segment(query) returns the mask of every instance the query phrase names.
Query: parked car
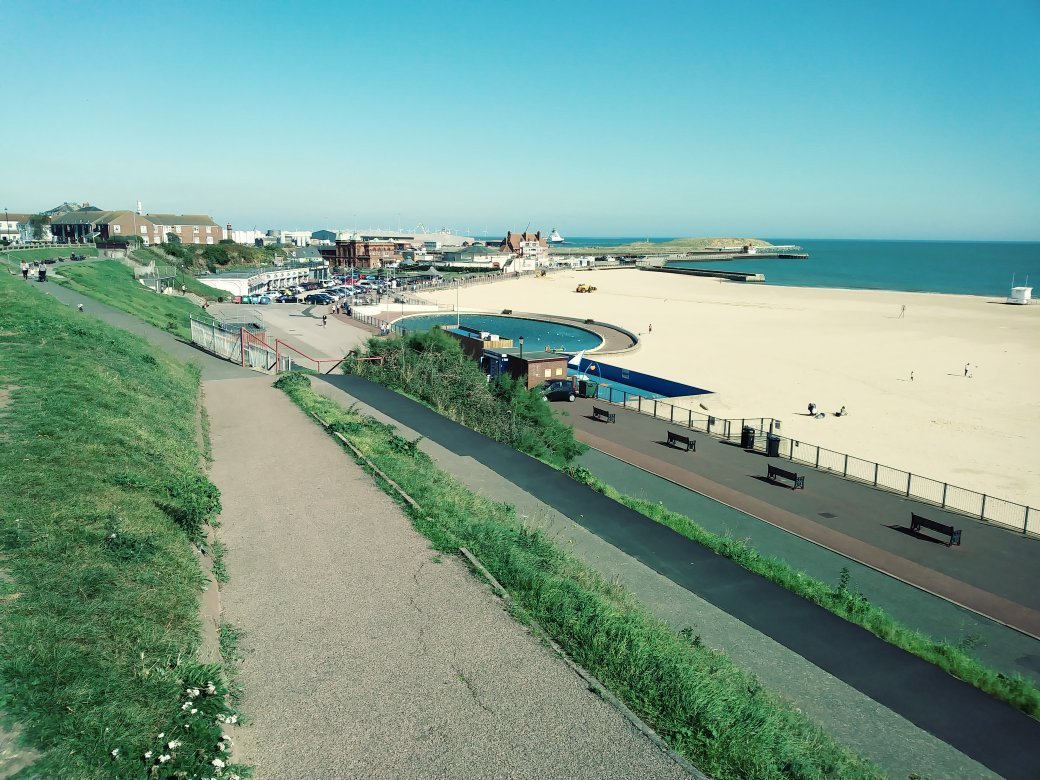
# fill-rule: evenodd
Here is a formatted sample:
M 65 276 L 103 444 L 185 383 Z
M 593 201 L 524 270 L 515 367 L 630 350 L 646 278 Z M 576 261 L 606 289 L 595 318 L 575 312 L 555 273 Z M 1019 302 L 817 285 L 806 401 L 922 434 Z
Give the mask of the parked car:
M 305 303 L 313 305 L 328 305 L 334 303 L 335 301 L 332 297 L 323 293 L 311 293 L 304 298 Z
M 299 299 L 296 295 L 292 294 L 284 294 L 276 297 L 274 301 L 278 303 L 298 303 Z
M 569 379 L 550 380 L 544 383 L 541 389 L 543 399 L 549 401 L 565 400 L 571 402 L 575 401 L 576 392 L 573 380 Z

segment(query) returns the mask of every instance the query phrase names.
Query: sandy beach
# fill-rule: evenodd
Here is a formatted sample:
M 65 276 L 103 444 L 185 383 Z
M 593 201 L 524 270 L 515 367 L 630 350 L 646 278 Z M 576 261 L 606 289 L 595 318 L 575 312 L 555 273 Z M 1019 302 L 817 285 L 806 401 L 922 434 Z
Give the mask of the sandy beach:
M 878 291 L 775 287 L 625 269 L 561 273 L 460 290 L 461 310 L 498 312 L 504 309 L 598 319 L 640 334 L 638 350 L 604 357 L 605 362 L 685 382 L 713 392 L 678 402 L 725 418 L 774 417 L 782 421 L 783 435 L 1040 509 L 1040 306 L 1006 306 L 1001 298 Z M 429 294 L 432 300 L 455 304 L 455 290 Z M 811 401 L 828 414 L 823 420 L 810 417 L 806 408 Z M 573 291 L 578 283 L 595 284 L 597 293 L 580 295 Z M 849 416 L 832 415 L 844 405 Z

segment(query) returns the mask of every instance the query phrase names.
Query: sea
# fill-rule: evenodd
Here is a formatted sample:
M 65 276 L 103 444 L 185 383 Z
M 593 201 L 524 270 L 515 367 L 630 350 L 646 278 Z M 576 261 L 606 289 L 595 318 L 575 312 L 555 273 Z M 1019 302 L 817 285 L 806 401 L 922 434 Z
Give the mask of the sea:
M 1012 286 L 1033 286 L 1040 291 L 1040 242 L 901 241 L 881 240 L 772 238 L 762 238 L 774 245 L 797 245 L 810 255 L 808 259 L 753 258 L 711 262 L 681 261 L 676 266 L 763 273 L 767 284 L 781 286 L 864 289 L 1007 297 Z M 648 237 L 569 237 L 565 246 L 616 246 L 637 241 L 646 241 Z M 674 240 L 666 237 L 650 237 L 650 241 L 656 243 Z

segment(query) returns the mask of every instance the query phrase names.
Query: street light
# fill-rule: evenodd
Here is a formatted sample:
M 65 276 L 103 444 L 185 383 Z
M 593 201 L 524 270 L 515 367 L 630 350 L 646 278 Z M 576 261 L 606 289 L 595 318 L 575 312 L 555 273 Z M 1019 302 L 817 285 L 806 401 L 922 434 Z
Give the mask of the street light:
M 522 335 L 518 338 L 520 350 L 520 358 L 522 361 L 523 357 L 524 337 L 524 336 Z

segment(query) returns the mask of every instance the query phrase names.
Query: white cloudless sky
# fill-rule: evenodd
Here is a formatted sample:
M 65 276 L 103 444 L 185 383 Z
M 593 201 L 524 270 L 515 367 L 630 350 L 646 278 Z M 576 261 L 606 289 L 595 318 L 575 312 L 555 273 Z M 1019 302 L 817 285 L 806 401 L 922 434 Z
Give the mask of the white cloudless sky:
M 28 2 L 0 0 L 7 99 L 0 128 L 5 153 L 0 172 L 0 207 L 37 212 L 67 200 L 161 212 L 202 212 L 240 228 L 448 227 L 474 234 L 557 227 L 566 235 L 641 236 L 771 236 L 1038 240 L 1040 224 L 1040 3 L 1030 0 L 848 4 L 821 2 L 526 2 L 327 3 L 323 2 Z

